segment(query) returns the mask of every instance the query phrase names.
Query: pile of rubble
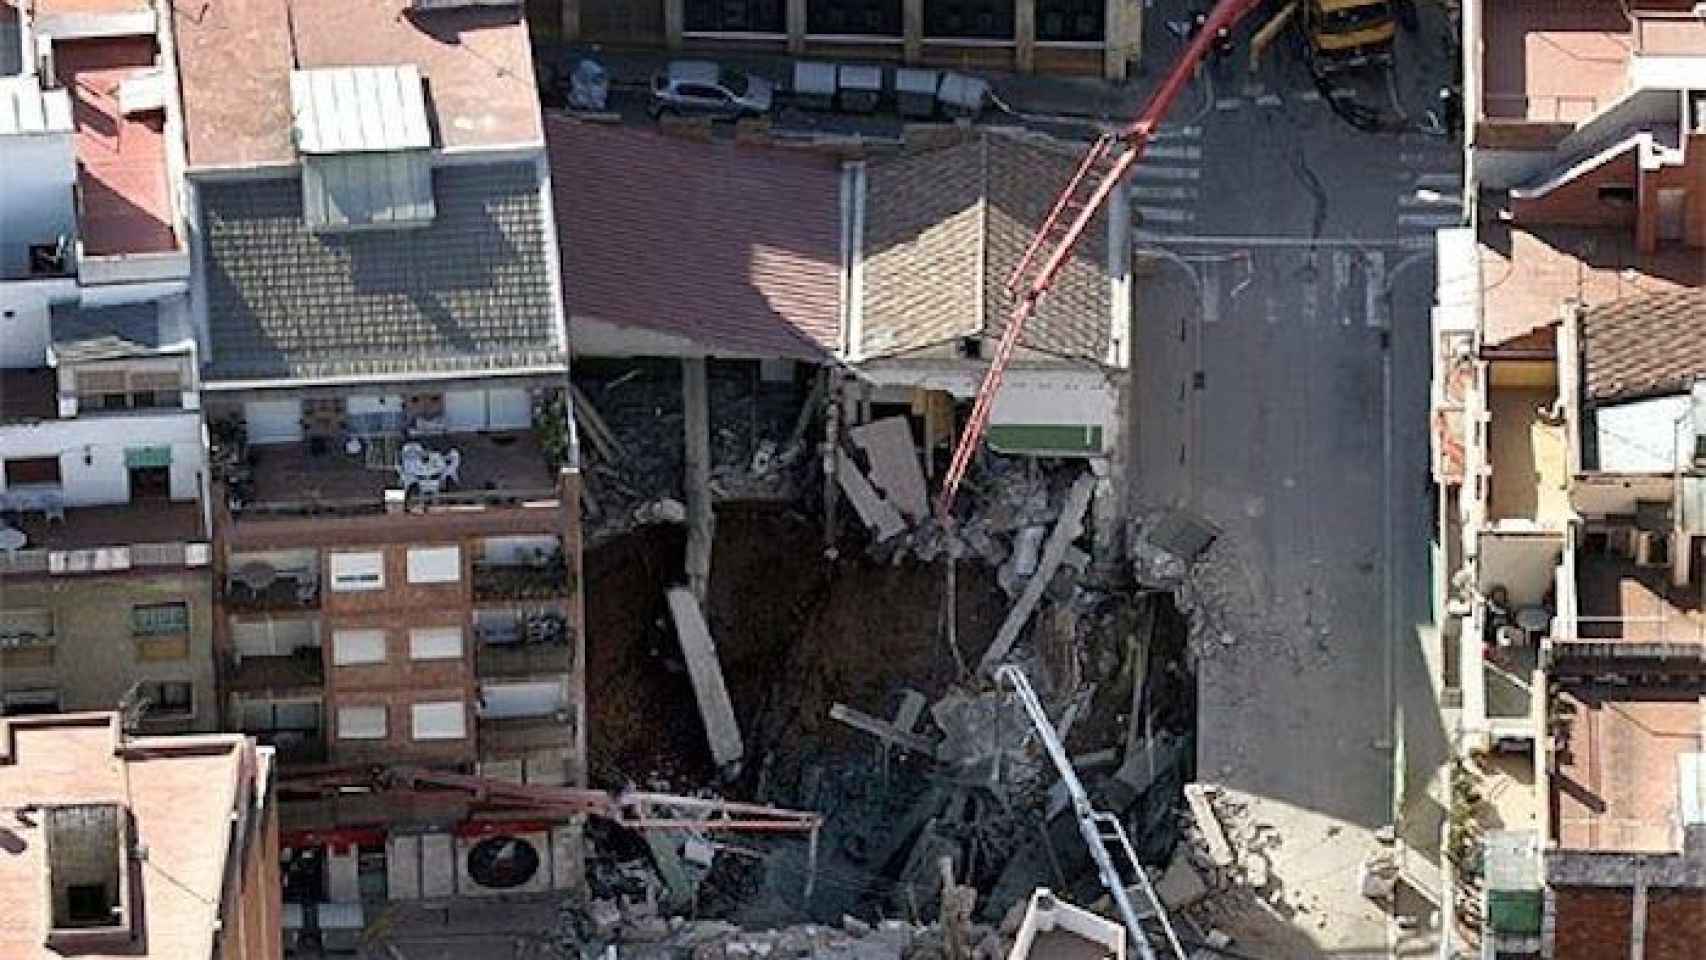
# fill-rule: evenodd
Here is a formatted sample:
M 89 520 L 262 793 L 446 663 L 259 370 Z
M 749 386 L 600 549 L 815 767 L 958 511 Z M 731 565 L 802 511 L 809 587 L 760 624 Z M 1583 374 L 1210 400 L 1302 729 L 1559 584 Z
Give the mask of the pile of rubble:
M 588 543 L 595 544 L 650 523 L 685 522 L 684 459 L 685 419 L 680 372 L 676 364 L 636 360 L 626 371 L 578 370 L 572 392 L 583 457 L 583 495 Z M 789 500 L 799 497 L 816 472 L 805 434 L 823 396 L 816 388 L 803 399 L 793 385 L 756 382 L 747 365 L 712 363 L 707 379 L 711 463 L 709 484 L 712 500 Z

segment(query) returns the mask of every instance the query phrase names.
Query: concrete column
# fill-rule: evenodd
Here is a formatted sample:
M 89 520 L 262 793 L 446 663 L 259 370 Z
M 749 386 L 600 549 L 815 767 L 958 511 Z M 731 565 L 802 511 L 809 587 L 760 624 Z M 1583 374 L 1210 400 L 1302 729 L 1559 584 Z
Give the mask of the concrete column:
M 710 570 L 714 528 L 714 517 L 709 486 L 710 459 L 708 393 L 706 359 L 688 358 L 682 360 L 685 438 L 684 483 L 689 526 L 685 562 L 689 588 L 699 602 L 704 603 Z
M 787 49 L 790 55 L 804 55 L 806 44 L 807 22 L 807 0 L 787 0 L 785 19 L 787 38 Z
M 666 47 L 671 50 L 679 50 L 683 45 L 683 34 L 685 27 L 685 0 L 663 0 L 664 6 L 664 30 Z
M 1105 0 L 1104 33 L 1104 79 L 1118 82 L 1126 80 L 1128 61 L 1140 54 L 1144 8 L 1142 0 Z
M 573 43 L 580 41 L 581 0 L 560 0 L 559 6 L 560 14 L 560 38 L 565 42 Z
M 903 61 L 908 64 L 915 64 L 921 61 L 923 53 L 924 25 L 923 11 L 925 0 L 902 0 Z
M 1644 868 L 1638 857 L 1635 864 L 1635 877 L 1632 898 L 1629 960 L 1645 960 L 1645 936 L 1649 890 Z
M 1036 18 L 1036 0 L 1015 0 L 1015 69 L 1022 73 L 1033 73 L 1035 68 Z
M 583 479 L 579 471 L 565 467 L 559 470 L 558 487 L 560 530 L 564 554 L 567 595 L 567 615 L 570 634 L 569 648 L 573 663 L 568 664 L 570 717 L 574 729 L 570 754 L 566 759 L 566 782 L 573 787 L 587 787 L 587 744 L 585 607 L 581 491 Z

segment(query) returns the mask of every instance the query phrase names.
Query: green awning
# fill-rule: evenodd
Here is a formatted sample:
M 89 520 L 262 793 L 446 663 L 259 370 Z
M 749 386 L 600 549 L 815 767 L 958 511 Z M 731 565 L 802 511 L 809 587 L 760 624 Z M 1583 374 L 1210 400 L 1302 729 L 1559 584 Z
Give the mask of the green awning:
M 1007 424 L 988 427 L 987 443 L 998 452 L 1017 454 L 1096 455 L 1103 452 L 1103 431 L 1100 425 L 1031 425 Z
M 170 466 L 172 460 L 170 446 L 164 445 L 132 447 L 126 449 L 125 460 L 127 468 L 145 468 L 166 467 Z

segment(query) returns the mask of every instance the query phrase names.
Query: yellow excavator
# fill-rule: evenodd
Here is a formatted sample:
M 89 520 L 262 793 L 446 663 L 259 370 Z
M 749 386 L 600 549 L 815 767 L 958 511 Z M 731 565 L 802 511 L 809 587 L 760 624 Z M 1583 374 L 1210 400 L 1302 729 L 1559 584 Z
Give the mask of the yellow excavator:
M 1395 23 L 1394 11 L 1390 0 L 1299 0 L 1303 17 L 1302 26 L 1310 48 L 1314 69 L 1320 74 L 1372 64 L 1387 64 L 1391 63 Z

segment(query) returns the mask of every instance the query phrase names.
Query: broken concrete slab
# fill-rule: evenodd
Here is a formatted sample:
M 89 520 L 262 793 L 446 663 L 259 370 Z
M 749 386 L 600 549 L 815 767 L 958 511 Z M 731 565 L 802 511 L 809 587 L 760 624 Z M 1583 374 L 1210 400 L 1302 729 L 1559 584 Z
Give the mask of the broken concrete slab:
M 1211 864 L 1218 868 L 1231 867 L 1235 862 L 1235 857 L 1218 816 L 1208 796 L 1208 786 L 1200 783 L 1185 784 L 1184 793 L 1193 818 L 1204 839 Z
M 743 742 L 724 680 L 716 649 L 698 602 L 690 590 L 679 587 L 667 591 L 667 601 L 698 703 L 714 761 L 719 768 L 740 762 L 744 751 Z
M 1073 542 L 1083 531 L 1083 522 L 1096 482 L 1093 473 L 1085 471 L 1073 483 L 1055 526 L 1044 546 L 1036 573 L 1030 579 L 988 648 L 980 664 L 980 671 L 991 674 L 1005 657 L 1028 621 Z
M 871 464 L 871 479 L 900 511 L 914 522 L 924 519 L 928 512 L 928 488 L 911 431 L 909 419 L 897 415 L 849 429 L 849 439 L 866 454 Z
M 906 530 L 906 525 L 899 511 L 879 494 L 849 456 L 843 451 L 837 450 L 836 472 L 839 485 L 866 526 L 872 529 L 877 541 L 883 542 Z
M 831 706 L 829 714 L 832 719 L 839 721 L 896 746 L 930 757 L 936 756 L 936 745 L 926 738 L 885 720 L 840 703 L 836 703 Z
M 1182 849 L 1176 851 L 1168 867 L 1154 882 L 1153 886 L 1157 897 L 1167 911 L 1179 911 L 1194 905 L 1208 896 L 1210 889 Z

